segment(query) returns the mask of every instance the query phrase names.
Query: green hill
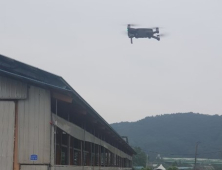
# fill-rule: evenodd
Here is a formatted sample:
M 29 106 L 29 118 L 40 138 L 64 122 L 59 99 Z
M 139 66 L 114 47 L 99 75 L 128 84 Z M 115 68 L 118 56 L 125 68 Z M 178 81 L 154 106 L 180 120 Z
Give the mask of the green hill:
M 207 158 L 213 158 L 222 159 L 222 116 L 214 115 L 213 116 L 200 114 L 190 113 L 178 113 L 174 114 L 164 114 L 166 115 L 147 117 L 136 122 L 123 122 L 111 124 L 111 125 L 120 135 L 124 136 L 128 136 L 130 145 L 135 147 L 137 146 L 141 148 L 149 155 L 151 159 L 155 159 L 158 153 L 162 157 L 194 157 L 195 149 L 195 145 L 197 141 L 201 142 L 198 148 L 198 157 Z

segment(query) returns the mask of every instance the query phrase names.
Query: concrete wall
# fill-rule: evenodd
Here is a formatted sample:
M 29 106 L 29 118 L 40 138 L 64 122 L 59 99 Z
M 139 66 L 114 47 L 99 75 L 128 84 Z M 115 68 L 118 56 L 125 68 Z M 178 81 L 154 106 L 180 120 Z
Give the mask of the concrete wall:
M 11 101 L 0 101 L 0 169 L 5 170 L 13 170 L 13 160 L 14 142 L 14 132 L 15 114 L 15 103 Z
M 21 164 L 50 164 L 50 133 L 51 109 L 51 101 L 50 92 L 47 90 L 32 86 L 28 89 L 29 97 L 25 100 L 19 100 L 18 105 L 18 134 L 19 138 L 18 142 L 19 162 Z M 34 154 L 38 156 L 38 160 L 34 161 L 30 160 L 30 156 Z

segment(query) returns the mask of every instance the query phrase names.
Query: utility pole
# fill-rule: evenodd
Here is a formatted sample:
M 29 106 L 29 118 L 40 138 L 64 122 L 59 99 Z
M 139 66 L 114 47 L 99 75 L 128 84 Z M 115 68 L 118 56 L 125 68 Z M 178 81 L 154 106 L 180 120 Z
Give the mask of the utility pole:
M 148 167 L 148 158 L 149 158 L 147 153 L 146 167 L 147 169 Z
M 196 165 L 197 153 L 198 145 L 202 142 L 196 142 L 195 155 L 195 159 L 194 170 L 196 170 Z

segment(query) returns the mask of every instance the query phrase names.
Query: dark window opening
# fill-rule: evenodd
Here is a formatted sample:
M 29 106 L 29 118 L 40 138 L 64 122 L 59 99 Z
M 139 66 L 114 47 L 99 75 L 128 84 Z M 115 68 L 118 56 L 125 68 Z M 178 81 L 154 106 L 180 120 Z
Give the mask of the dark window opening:
M 133 162 L 125 158 L 121 158 L 102 146 L 89 142 L 79 140 L 71 136 L 62 130 L 55 126 L 55 164 L 58 165 L 94 166 L 100 166 L 109 167 L 113 166 L 122 167 L 131 167 Z M 102 140 L 108 143 L 113 146 L 118 146 L 118 142 L 117 142 L 108 135 L 104 135 L 104 131 L 100 129 L 101 123 L 94 124 L 90 121 L 90 117 L 87 117 L 79 112 L 82 108 L 77 105 L 77 109 L 70 103 L 66 103 L 58 100 L 56 105 L 56 100 L 52 98 L 52 112 L 56 114 L 60 117 L 82 128 L 85 124 L 85 130 L 89 132 L 94 135 L 100 139 L 102 135 Z M 123 146 L 117 147 L 122 151 L 128 154 L 127 149 Z
M 84 151 L 84 156 L 83 154 L 84 158 L 84 166 L 90 166 L 91 152 L 90 142 L 84 142 L 85 144 L 84 149 L 83 153 Z
M 82 158 L 81 153 L 81 147 L 82 149 L 81 143 L 83 143 L 79 140 L 73 137 L 71 137 L 73 140 L 73 148 L 74 146 L 73 151 L 73 156 L 74 154 L 73 159 L 73 165 L 77 165 L 80 166 L 81 164 L 81 156 Z

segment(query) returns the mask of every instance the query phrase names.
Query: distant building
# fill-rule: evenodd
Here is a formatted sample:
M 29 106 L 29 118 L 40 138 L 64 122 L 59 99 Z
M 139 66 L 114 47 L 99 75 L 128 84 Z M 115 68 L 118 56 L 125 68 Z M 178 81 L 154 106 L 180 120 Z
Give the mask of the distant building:
M 132 156 L 135 152 L 122 137 L 117 134 L 112 128 L 62 77 L 47 72 L 1 55 L 0 56 L 0 149 L 0 170 L 110 170 L 132 170 Z
M 144 167 L 145 166 L 133 166 L 133 170 L 142 170 Z
M 180 170 L 191 170 L 192 169 L 193 170 L 193 167 L 176 167 Z
M 196 170 L 215 170 L 213 166 L 198 166 L 197 165 Z
M 167 170 L 163 167 L 162 163 L 161 165 L 154 169 L 157 170 Z
M 164 157 L 162 158 L 163 162 L 168 163 L 173 163 L 175 162 L 185 164 L 193 164 L 195 163 L 195 159 L 193 158 L 172 158 Z M 202 158 L 198 158 L 197 161 L 197 165 L 203 164 L 206 165 L 222 165 L 222 160 L 218 159 L 210 159 Z

